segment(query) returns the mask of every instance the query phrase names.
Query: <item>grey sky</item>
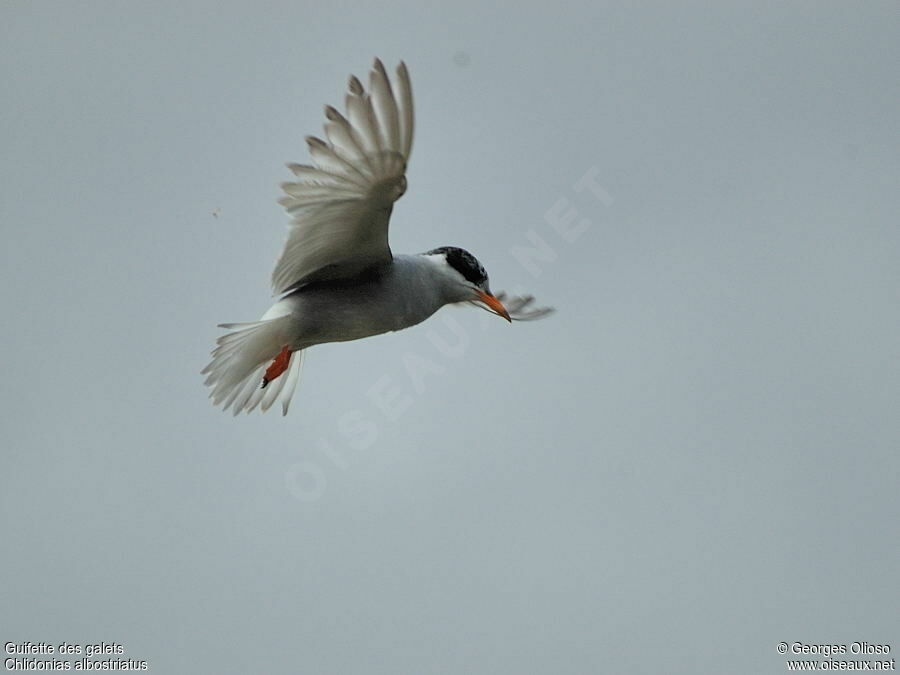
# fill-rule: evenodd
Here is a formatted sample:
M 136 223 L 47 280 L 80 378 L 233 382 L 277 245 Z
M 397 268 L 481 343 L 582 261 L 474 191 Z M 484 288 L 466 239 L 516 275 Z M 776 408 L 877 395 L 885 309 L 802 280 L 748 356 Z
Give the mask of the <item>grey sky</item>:
M 0 8 L 0 203 L 4 376 L 0 385 L 3 457 L 0 635 L 4 641 L 118 642 L 158 673 L 618 673 L 784 672 L 777 643 L 889 643 L 900 652 L 898 494 L 900 434 L 900 134 L 900 9 L 897 3 L 537 3 L 514 11 L 465 2 L 357 7 L 355 3 L 15 3 Z M 288 222 L 276 201 L 287 161 L 307 161 L 303 135 L 321 131 L 323 103 L 342 104 L 347 74 L 364 75 L 374 55 L 411 69 L 418 121 L 407 192 L 391 221 L 393 250 L 413 253 L 449 243 L 469 249 L 486 265 L 494 288 L 532 292 L 559 311 L 547 321 L 512 326 L 475 309 L 446 308 L 426 324 L 401 333 L 310 350 L 291 413 L 233 418 L 210 406 L 199 374 L 222 321 L 255 320 L 269 305 L 268 279 Z M 567 242 L 550 222 L 571 210 L 579 231 Z M 511 249 L 532 246 L 536 235 L 547 244 L 542 257 L 525 264 Z M 577 189 L 586 174 L 603 190 Z

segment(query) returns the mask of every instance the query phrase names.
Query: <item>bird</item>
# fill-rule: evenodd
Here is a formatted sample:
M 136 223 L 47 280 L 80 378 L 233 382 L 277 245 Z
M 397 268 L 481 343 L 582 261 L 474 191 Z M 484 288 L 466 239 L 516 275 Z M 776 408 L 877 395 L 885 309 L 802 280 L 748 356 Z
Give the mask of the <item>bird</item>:
M 332 106 L 325 105 L 324 139 L 308 135 L 306 139 L 312 164 L 287 164 L 297 180 L 281 184 L 284 195 L 279 201 L 291 218 L 287 239 L 270 279 L 276 300 L 257 322 L 218 324 L 227 332 L 217 339 L 210 363 L 202 370 L 212 403 L 234 413 L 268 410 L 280 396 L 283 416 L 287 414 L 299 377 L 305 351 L 313 345 L 356 340 L 418 325 L 446 304 L 471 303 L 512 322 L 540 319 L 554 310 L 535 306 L 533 297 L 492 294 L 486 269 L 470 252 L 456 246 L 442 246 L 414 255 L 393 255 L 387 238 L 393 205 L 407 190 L 406 172 L 413 144 L 414 114 L 412 87 L 405 62 L 398 63 L 393 83 L 377 57 L 369 74 L 368 91 L 357 77 L 350 75 L 344 115 Z

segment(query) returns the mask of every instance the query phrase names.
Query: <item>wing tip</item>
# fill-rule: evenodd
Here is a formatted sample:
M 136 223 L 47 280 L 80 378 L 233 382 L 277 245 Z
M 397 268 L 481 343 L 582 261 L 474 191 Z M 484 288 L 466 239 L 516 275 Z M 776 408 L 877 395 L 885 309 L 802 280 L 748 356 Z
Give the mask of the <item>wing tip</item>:
M 361 97 L 364 93 L 364 89 L 360 81 L 356 76 L 351 74 L 348 81 L 348 89 L 350 93 Z
M 339 122 L 345 119 L 344 118 L 343 115 L 335 108 L 331 104 L 326 104 L 324 107 L 325 116 L 327 120 L 334 122 Z

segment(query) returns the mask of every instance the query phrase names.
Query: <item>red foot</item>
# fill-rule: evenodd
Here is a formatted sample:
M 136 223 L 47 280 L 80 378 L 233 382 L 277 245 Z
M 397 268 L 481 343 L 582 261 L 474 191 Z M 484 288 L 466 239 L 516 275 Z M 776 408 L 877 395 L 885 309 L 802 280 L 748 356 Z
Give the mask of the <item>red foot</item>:
M 264 375 L 261 388 L 265 388 L 267 384 L 278 377 L 286 371 L 289 365 L 292 352 L 286 344 L 276 357 L 271 365 L 267 369 Z

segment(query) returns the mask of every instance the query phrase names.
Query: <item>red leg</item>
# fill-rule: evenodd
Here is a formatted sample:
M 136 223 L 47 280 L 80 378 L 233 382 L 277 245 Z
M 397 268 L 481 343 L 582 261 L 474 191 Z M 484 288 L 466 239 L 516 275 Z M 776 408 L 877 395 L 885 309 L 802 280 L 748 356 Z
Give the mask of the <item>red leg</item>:
M 285 345 L 265 372 L 262 382 L 262 388 L 266 388 L 267 384 L 278 377 L 286 371 L 289 365 L 292 352 L 287 345 Z

